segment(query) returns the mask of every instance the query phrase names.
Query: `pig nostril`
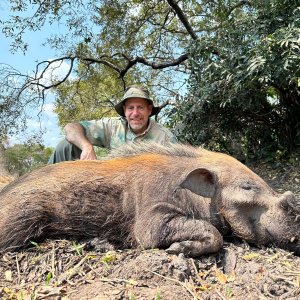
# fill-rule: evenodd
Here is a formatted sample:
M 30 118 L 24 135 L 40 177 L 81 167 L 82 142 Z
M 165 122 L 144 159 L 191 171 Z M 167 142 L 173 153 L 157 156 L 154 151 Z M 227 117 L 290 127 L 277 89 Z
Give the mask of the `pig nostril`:
M 291 191 L 288 191 L 284 193 L 281 195 L 281 198 L 288 199 L 295 198 L 294 192 L 293 194 Z

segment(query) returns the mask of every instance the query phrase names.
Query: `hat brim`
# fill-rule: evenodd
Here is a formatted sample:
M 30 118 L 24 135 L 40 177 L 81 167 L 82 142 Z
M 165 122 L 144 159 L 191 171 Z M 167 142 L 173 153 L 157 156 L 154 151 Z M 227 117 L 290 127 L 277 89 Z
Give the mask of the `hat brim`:
M 126 100 L 129 99 L 128 97 L 127 99 L 125 99 L 120 102 L 114 106 L 114 107 L 116 111 L 120 116 L 125 117 L 125 115 L 123 107 L 125 103 Z M 156 107 L 153 105 L 153 101 L 149 99 L 145 99 L 154 107 L 152 107 L 152 111 L 149 117 L 153 116 L 159 113 L 161 109 L 160 107 Z

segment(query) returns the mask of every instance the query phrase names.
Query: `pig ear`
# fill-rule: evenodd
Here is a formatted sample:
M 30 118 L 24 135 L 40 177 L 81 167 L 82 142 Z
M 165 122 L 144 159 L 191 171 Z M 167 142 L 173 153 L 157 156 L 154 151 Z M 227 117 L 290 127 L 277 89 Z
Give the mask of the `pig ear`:
M 213 197 L 214 194 L 216 189 L 216 179 L 214 173 L 213 173 L 208 170 L 203 168 L 199 168 L 192 171 L 191 171 L 180 185 L 181 188 L 187 189 L 201 196 L 209 198 Z

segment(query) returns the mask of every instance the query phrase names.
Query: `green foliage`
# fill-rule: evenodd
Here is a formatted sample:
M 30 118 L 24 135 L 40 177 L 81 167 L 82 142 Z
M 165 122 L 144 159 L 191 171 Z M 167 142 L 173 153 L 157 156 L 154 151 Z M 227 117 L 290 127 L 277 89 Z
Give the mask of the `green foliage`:
M 120 85 L 116 77 L 111 70 L 106 67 L 99 66 L 97 70 L 86 69 L 83 65 L 77 69 L 80 73 L 79 77 L 84 77 L 84 79 L 79 80 L 75 79 L 66 81 L 56 89 L 57 96 L 55 102 L 55 111 L 58 115 L 59 121 L 59 125 L 63 126 L 70 122 L 82 120 L 89 120 L 98 119 L 105 115 L 106 116 L 113 116 L 117 114 L 113 108 L 112 95 L 117 94 L 118 88 L 120 91 Z
M 22 175 L 37 168 L 47 164 L 47 163 L 52 151 L 52 149 L 39 144 L 17 144 L 4 150 L 4 156 L 6 165 L 6 169 L 12 174 Z
M 279 152 L 287 153 L 300 146 L 300 92 L 299 85 L 300 71 L 299 67 L 300 63 L 300 9 L 298 1 L 273 1 L 253 1 L 250 6 L 243 6 L 237 7 L 237 1 L 229 1 L 222 4 L 211 4 L 211 12 L 216 26 L 209 34 L 205 34 L 190 46 L 189 50 L 191 55 L 190 64 L 192 72 L 189 82 L 189 97 L 178 103 L 178 109 L 171 122 L 180 139 L 197 145 L 201 145 L 239 155 L 243 158 L 274 156 Z M 235 6 L 235 10 L 229 9 Z
M 76 252 L 78 256 L 82 256 L 83 255 L 83 251 L 84 245 L 77 244 L 75 241 L 72 241 L 72 243 L 73 247 Z
M 31 244 L 38 249 L 40 249 L 41 248 L 39 244 L 37 242 L 31 241 L 30 242 Z
M 157 96 L 157 104 L 162 104 L 167 99 L 176 99 L 176 110 L 169 107 L 170 125 L 181 140 L 238 155 L 244 158 L 269 156 L 273 157 L 284 156 L 300 146 L 300 90 L 299 0 L 243 1 L 238 0 L 218 1 L 175 1 L 181 9 L 181 15 L 170 1 L 153 0 L 145 1 L 138 0 L 120 1 L 103 0 L 45 1 L 9 0 L 8 4 L 12 9 L 12 14 L 0 22 L 3 34 L 12 41 L 12 51 L 25 50 L 29 47 L 24 39 L 24 32 L 39 30 L 46 22 L 62 24 L 70 30 L 65 34 L 56 34 L 47 37 L 46 43 L 56 50 L 63 58 L 61 62 L 67 62 L 71 67 L 69 77 L 62 81 L 56 80 L 45 87 L 40 77 L 48 63 L 40 64 L 34 76 L 26 76 L 6 67 L 0 68 L 0 135 L 22 130 L 26 118 L 24 114 L 24 108 L 43 100 L 45 90 L 54 88 L 57 94 L 56 105 L 60 125 L 81 119 L 91 119 L 113 114 L 111 110 L 114 101 L 120 98 L 124 87 L 134 82 L 149 84 Z M 186 90 L 185 82 L 186 74 L 190 74 L 188 89 L 189 97 L 181 98 Z M 180 56 L 189 57 L 189 65 L 186 60 L 175 63 Z
M 46 276 L 45 283 L 47 286 L 49 285 L 52 278 L 52 273 L 50 272 L 48 272 Z
M 132 293 L 130 293 L 129 296 L 129 300 L 136 300 L 137 299 L 135 295 Z
M 176 18 L 170 18 L 169 24 L 171 32 L 165 29 L 162 36 L 160 25 L 169 13 L 169 5 L 163 1 L 150 1 L 144 2 L 135 0 L 127 1 L 107 1 L 98 2 L 90 1 L 86 4 L 90 11 L 89 24 L 83 23 L 76 23 L 76 29 L 72 32 L 76 37 L 78 29 L 82 33 L 82 24 L 86 25 L 94 30 L 87 31 L 84 40 L 75 45 L 69 42 L 69 38 L 59 39 L 51 39 L 50 43 L 53 47 L 69 45 L 70 52 L 75 53 L 81 57 L 94 58 L 101 63 L 87 64 L 83 59 L 74 68 L 77 77 L 66 81 L 57 88 L 56 108 L 59 118 L 59 124 L 62 126 L 71 121 L 77 121 L 85 119 L 97 119 L 103 116 L 110 116 L 117 115 L 113 108 L 123 95 L 124 87 L 134 83 L 144 83 L 151 87 L 159 84 L 170 85 L 170 75 L 137 65 L 128 72 L 120 74 L 120 70 L 124 70 L 130 64 L 129 60 L 138 57 L 157 63 L 178 54 L 173 52 L 175 48 L 180 52 L 185 46 L 188 39 L 181 34 L 176 33 L 176 29 L 180 26 Z M 156 102 L 164 102 L 160 97 Z M 100 31 L 95 33 L 95 29 Z M 104 60 L 106 64 L 101 64 Z
M 108 152 L 108 150 L 107 149 L 96 146 L 94 148 L 97 158 L 100 159 L 106 156 L 107 156 Z

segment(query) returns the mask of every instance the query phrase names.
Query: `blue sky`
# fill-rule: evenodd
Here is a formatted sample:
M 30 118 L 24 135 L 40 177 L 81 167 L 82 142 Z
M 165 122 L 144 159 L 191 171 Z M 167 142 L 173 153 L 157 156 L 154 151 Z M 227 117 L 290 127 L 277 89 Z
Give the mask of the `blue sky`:
M 34 71 L 37 61 L 48 60 L 56 57 L 56 53 L 49 47 L 41 45 L 45 42 L 46 36 L 50 36 L 53 30 L 64 30 L 60 28 L 53 26 L 45 26 L 41 31 L 25 33 L 24 40 L 30 45 L 25 55 L 22 53 L 18 53 L 12 54 L 10 51 L 10 40 L 5 37 L 0 30 L 0 63 L 4 63 L 10 65 L 19 71 L 26 74 Z M 45 130 L 45 134 L 43 136 L 44 145 L 54 147 L 63 136 L 59 127 L 58 126 L 57 117 L 53 110 L 53 102 L 54 96 L 50 94 L 47 97 L 45 105 L 42 109 L 44 112 L 40 121 L 36 116 L 38 111 L 32 111 L 32 118 L 28 121 L 31 128 L 35 131 L 41 128 Z M 0 5 L 0 19 L 3 20 L 7 19 L 7 16 L 11 14 L 7 0 L 1 0 Z M 13 143 L 23 142 L 31 132 L 31 129 L 21 135 L 12 137 L 9 141 Z

